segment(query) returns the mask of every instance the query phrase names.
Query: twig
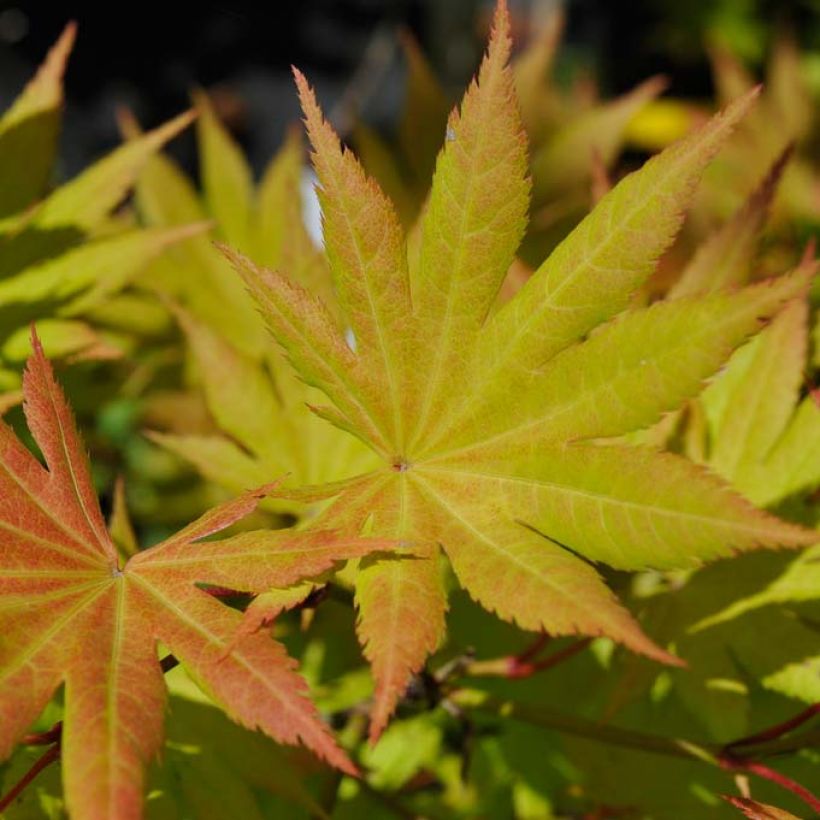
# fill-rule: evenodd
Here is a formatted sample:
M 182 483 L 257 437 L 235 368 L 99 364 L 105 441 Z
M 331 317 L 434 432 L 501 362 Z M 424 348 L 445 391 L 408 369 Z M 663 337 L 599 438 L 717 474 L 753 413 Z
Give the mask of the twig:
M 722 767 L 730 771 L 740 771 L 750 773 L 776 784 L 793 794 L 816 812 L 820 817 L 820 799 L 803 786 L 785 775 L 772 769 L 764 764 L 757 762 L 746 762 L 740 761 L 736 763 L 729 761 L 724 761 Z
M 543 635 L 526 650 L 518 655 L 480 661 L 474 661 L 466 665 L 464 672 L 467 676 L 498 676 L 510 679 L 527 678 L 539 672 L 552 668 L 576 655 L 588 646 L 592 639 L 586 638 L 578 640 L 558 651 L 538 661 L 532 659 L 551 641 L 549 635 Z
M 667 737 L 604 724 L 554 711 L 546 707 L 504 701 L 480 691 L 463 689 L 452 693 L 449 698 L 461 707 L 520 721 L 567 734 L 626 748 L 690 760 L 696 760 L 725 770 L 753 774 L 781 786 L 820 813 L 820 799 L 803 786 L 762 763 L 760 759 L 820 746 L 820 728 L 784 736 L 820 712 L 819 704 L 811 707 L 789 720 L 756 734 L 722 746 L 679 737 Z
M 789 733 L 814 717 L 820 714 L 820 703 L 815 703 L 795 716 L 783 722 L 756 733 L 734 741 L 726 747 L 730 750 L 734 750 L 741 746 L 755 745 L 779 738 Z
M 39 774 L 52 763 L 58 760 L 60 756 L 60 747 L 59 743 L 55 743 L 43 753 L 23 776 L 0 801 L 0 812 L 4 812 L 24 790 L 29 785 L 30 785 Z
M 48 730 L 44 732 L 25 735 L 21 741 L 23 745 L 49 745 L 60 741 L 62 733 L 62 721 L 58 721 Z

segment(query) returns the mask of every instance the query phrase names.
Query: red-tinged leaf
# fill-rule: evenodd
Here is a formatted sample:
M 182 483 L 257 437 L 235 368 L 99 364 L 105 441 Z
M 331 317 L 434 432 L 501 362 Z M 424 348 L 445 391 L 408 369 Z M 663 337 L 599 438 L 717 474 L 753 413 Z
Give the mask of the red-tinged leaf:
M 785 810 L 745 797 L 741 797 L 726 795 L 722 795 L 723 799 L 739 810 L 743 815 L 751 820 L 801 820 L 797 816 Z
M 28 426 L 39 446 L 48 466 L 48 487 L 43 500 L 51 512 L 59 511 L 60 521 L 71 526 L 80 545 L 93 545 L 94 552 L 114 565 L 116 561 L 116 552 L 107 530 L 90 477 L 89 464 L 70 410 L 57 383 L 37 337 L 32 334 L 34 354 L 28 361 L 23 379 L 24 409 Z
M 269 626 L 282 613 L 300 606 L 317 588 L 316 584 L 302 583 L 292 587 L 268 591 L 257 596 L 246 609 L 242 623 L 237 634 L 242 635 L 255 632 L 264 626 Z
M 438 549 L 433 549 L 428 557 L 409 556 L 405 558 L 367 561 L 365 566 L 360 566 L 356 581 L 356 602 L 359 612 L 357 630 L 366 657 L 371 664 L 376 685 L 369 734 L 371 742 L 375 742 L 383 731 L 398 702 L 402 698 L 413 675 L 419 672 L 428 656 L 437 648 L 443 637 L 446 603 L 438 563 Z
M 69 408 L 36 337 L 24 380 L 25 410 L 31 432 L 46 460 L 45 469 L 4 424 L 0 426 L 0 529 L 4 537 L 0 574 L 0 757 L 5 759 L 61 683 L 65 683 L 65 718 L 63 734 L 63 778 L 68 811 L 76 818 L 135 818 L 141 816 L 144 767 L 161 746 L 165 691 L 156 645 L 168 647 L 206 691 L 237 722 L 286 743 L 301 742 L 334 765 L 351 774 L 355 769 L 334 741 L 307 698 L 307 687 L 282 647 L 265 634 L 236 634 L 243 617 L 198 587 L 204 583 L 255 593 L 292 584 L 331 568 L 338 561 L 394 547 L 394 540 L 361 538 L 317 530 L 296 534 L 286 531 L 244 533 L 228 539 L 201 541 L 246 516 L 273 487 L 263 487 L 215 508 L 162 544 L 133 556 L 123 566 L 106 529 L 90 479 L 89 466 Z
M 425 543 L 422 529 L 427 514 L 423 499 L 412 482 L 400 482 L 398 487 L 382 476 L 374 475 L 351 481 L 339 498 L 319 519 L 319 526 L 356 532 L 367 526 L 374 531 L 399 539 L 399 543 L 411 551 L 399 557 L 376 556 L 362 560 L 355 581 L 355 595 L 358 612 L 357 630 L 365 655 L 372 665 L 375 688 L 369 735 L 372 743 L 378 739 L 414 675 L 421 670 L 426 659 L 437 647 L 443 638 L 447 605 L 438 560 L 438 547 Z
M 389 550 L 395 546 L 395 540 L 345 537 L 327 530 L 314 530 L 298 533 L 285 530 L 253 531 L 217 541 L 198 542 L 194 547 L 191 542 L 211 533 L 185 530 L 158 546 L 134 556 L 132 564 L 146 574 L 167 574 L 169 582 L 175 578 L 191 579 L 207 577 L 209 583 L 244 591 L 256 592 L 271 587 L 288 587 L 305 577 L 316 576 L 332 568 L 339 561 L 366 555 L 378 549 Z M 224 529 L 228 517 L 206 523 L 212 532 Z M 253 509 L 254 503 L 242 516 Z

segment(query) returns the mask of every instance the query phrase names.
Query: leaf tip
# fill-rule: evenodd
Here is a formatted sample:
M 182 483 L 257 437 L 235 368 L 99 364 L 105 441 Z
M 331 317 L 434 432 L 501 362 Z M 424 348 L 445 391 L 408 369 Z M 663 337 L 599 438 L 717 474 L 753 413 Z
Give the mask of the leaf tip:
M 123 140 L 128 141 L 139 138 L 143 132 L 138 120 L 132 109 L 126 105 L 121 104 L 116 106 L 115 113 L 115 119 L 120 136 Z
M 750 89 L 746 92 L 733 100 L 720 111 L 712 121 L 715 125 L 720 124 L 727 126 L 730 131 L 733 127 L 745 117 L 759 98 L 763 88 L 762 83 Z
M 496 4 L 490 36 L 487 55 L 490 60 L 498 60 L 504 65 L 508 61 L 512 45 L 510 17 L 506 0 L 498 0 Z
M 47 59 L 47 63 L 53 63 L 58 66 L 61 74 L 64 69 L 66 61 L 72 51 L 76 41 L 78 26 L 76 20 L 70 20 L 65 26 L 58 39 L 52 48 Z
M 77 32 L 77 22 L 72 20 L 67 23 L 60 35 L 51 48 L 37 73 L 33 83 L 37 85 L 41 83 L 59 83 L 64 76 L 67 62 L 75 44 Z
M 32 322 L 30 325 L 30 337 L 32 349 L 32 356 L 42 359 L 45 358 L 42 344 L 36 329 L 36 323 Z
M 670 78 L 664 74 L 660 73 L 650 77 L 635 88 L 634 93 L 642 98 L 653 99 L 661 94 L 669 88 L 670 84 Z
M 291 70 L 293 75 L 301 105 L 306 117 L 308 116 L 308 108 L 317 107 L 315 94 L 303 72 L 295 66 L 291 66 Z
M 318 156 L 329 151 L 333 154 L 341 155 L 341 144 L 338 136 L 332 126 L 325 117 L 320 106 L 315 92 L 302 72 L 293 66 L 294 77 L 308 135 L 311 145 Z M 314 154 L 314 164 L 317 158 Z
M 172 119 L 149 132 L 145 135 L 145 139 L 153 146 L 158 148 L 168 142 L 188 127 L 197 118 L 198 114 L 196 109 L 192 108 L 183 112 Z

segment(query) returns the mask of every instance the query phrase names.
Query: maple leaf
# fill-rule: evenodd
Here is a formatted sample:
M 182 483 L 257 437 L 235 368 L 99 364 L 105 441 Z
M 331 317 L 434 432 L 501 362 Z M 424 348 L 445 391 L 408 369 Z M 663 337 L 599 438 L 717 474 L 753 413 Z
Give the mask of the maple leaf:
M 355 771 L 306 698 L 306 686 L 282 646 L 263 634 L 236 636 L 241 617 L 196 585 L 207 583 L 250 592 L 288 585 L 330 569 L 338 560 L 368 553 L 377 542 L 325 532 L 252 531 L 216 541 L 202 539 L 225 528 L 252 511 L 267 489 L 253 491 L 215 508 L 156 547 L 140 552 L 122 565 L 105 525 L 91 482 L 87 460 L 70 411 L 37 338 L 33 337 L 34 351 L 24 375 L 25 410 L 29 428 L 45 458 L 47 469 L 21 444 L 9 427 L 0 423 L 0 525 L 4 543 L 0 559 L 0 759 L 5 759 L 61 683 L 65 683 L 65 711 L 62 747 L 64 788 L 69 812 L 76 818 L 127 818 L 140 816 L 144 765 L 161 746 L 166 690 L 157 653 L 158 641 L 170 650 L 216 703 L 235 721 L 288 744 L 300 741 L 344 772 Z
M 316 418 L 305 405 L 319 403 L 322 394 L 300 381 L 279 354 L 255 309 L 255 304 L 222 255 L 216 251 L 207 237 L 200 235 L 178 246 L 142 277 L 143 283 L 171 291 L 183 307 L 172 308 L 186 339 L 208 410 L 220 429 L 210 434 L 185 430 L 185 418 L 176 418 L 175 433 L 152 433 L 152 439 L 193 465 L 204 477 L 233 492 L 241 492 L 287 472 L 297 484 L 317 484 L 354 475 L 371 467 L 372 453 L 361 442 Z M 284 267 L 299 283 L 319 289 L 332 304 L 335 298 L 327 264 L 307 234 L 304 223 L 300 187 L 304 155 L 301 135 L 292 131 L 270 163 L 257 190 L 251 188 L 249 166 L 203 94 L 195 96 L 199 115 L 197 126 L 204 191 L 200 198 L 186 177 L 166 156 L 151 157 L 137 184 L 137 199 L 142 218 L 156 230 L 169 230 L 213 216 L 215 235 L 249 250 L 267 265 Z M 311 509 L 280 497 L 264 500 L 264 507 L 306 516 Z M 261 341 L 248 325 L 248 315 L 261 332 Z M 213 286 L 202 287 L 202 274 L 213 278 Z M 243 310 L 232 310 L 241 301 Z M 230 297 L 222 285 L 229 285 Z
M 753 264 L 761 232 L 765 225 L 783 173 L 792 153 L 792 146 L 788 146 L 774 162 L 763 179 L 733 216 L 717 231 L 701 244 L 670 290 L 668 296 L 674 298 L 716 291 L 727 286 L 747 283 L 753 271 Z
M 314 494 L 339 497 L 320 518 L 321 525 L 409 539 L 426 547 L 426 557 L 362 561 L 356 580 L 359 634 L 377 682 L 370 737 L 377 738 L 412 675 L 442 640 L 446 603 L 438 561 L 442 547 L 460 582 L 482 606 L 527 629 L 607 636 L 640 653 L 668 662 L 675 660 L 648 638 L 603 582 L 592 561 L 624 569 L 686 567 L 719 556 L 763 546 L 806 544 L 809 533 L 754 508 L 721 480 L 679 456 L 597 441 L 647 426 L 694 395 L 737 346 L 807 284 L 800 274 L 731 292 L 655 305 L 607 320 L 623 309 L 673 239 L 700 173 L 753 101 L 753 93 L 619 183 L 547 259 L 514 298 L 493 312 L 494 301 L 526 227 L 528 205 L 527 146 L 516 109 L 506 6 L 500 2 L 486 58 L 459 108 L 452 112 L 421 227 L 418 255 L 405 253 L 405 238 L 392 206 L 326 124 L 303 75 L 296 73 L 319 181 L 326 249 L 342 311 L 356 345 L 349 345 L 323 302 L 284 275 L 265 270 L 226 248 L 256 299 L 275 337 L 302 379 L 323 391 L 332 404 L 315 412 L 365 441 L 383 460 L 379 470 Z
M 287 474 L 296 484 L 316 484 L 348 477 L 370 468 L 375 462 L 372 452 L 357 439 L 323 422 L 307 410 L 305 403 L 316 403 L 320 394 L 297 379 L 274 349 L 270 368 L 248 357 L 204 323 L 197 321 L 184 310 L 175 309 L 177 316 L 184 331 L 200 376 L 207 406 L 223 434 L 183 434 L 153 433 L 149 436 L 162 446 L 192 463 L 203 476 L 236 493 L 270 481 L 271 476 Z M 296 501 L 272 497 L 264 503 L 264 507 L 305 517 L 311 514 L 310 508 Z
M 113 209 L 122 201 L 147 158 L 188 124 L 193 117 L 187 113 L 102 158 L 66 183 L 50 191 L 63 106 L 63 77 L 76 32 L 73 24 L 69 24 L 37 72 L 10 107 L 0 117 L 0 174 L 5 182 L 0 197 L 0 302 L 8 314 L 0 356 L 0 388 L 10 391 L 0 398 L 3 407 L 19 401 L 19 365 L 28 353 L 28 323 L 48 311 L 48 327 L 41 325 L 43 343 L 51 355 L 98 356 L 116 353 L 91 320 L 91 310 L 124 286 L 144 267 L 172 245 L 203 230 L 203 223 L 174 226 L 169 229 L 140 230 L 111 220 Z
M 700 397 L 706 429 L 700 434 L 709 443 L 699 445 L 708 464 L 757 504 L 768 507 L 805 498 L 820 485 L 820 409 L 812 395 L 802 395 L 804 375 L 809 365 L 809 299 L 807 295 L 790 302 L 768 327 L 734 354 L 721 374 Z M 701 620 L 699 628 L 714 625 L 767 605 L 802 602 L 820 599 L 820 543 L 814 543 L 760 589 L 735 597 L 725 608 Z M 809 253 L 801 264 L 810 272 L 815 272 L 817 265 Z M 815 533 L 815 541 L 820 542 L 820 533 Z
M 782 227 L 795 221 L 816 224 L 820 201 L 816 153 L 812 147 L 817 136 L 813 102 L 809 79 L 796 43 L 790 36 L 780 33 L 774 40 L 766 69 L 767 83 L 759 105 L 738 136 L 721 156 L 707 175 L 696 206 L 701 215 L 724 215 L 736 205 L 737 197 L 748 191 L 750 181 L 763 174 L 767 165 L 790 143 L 796 143 L 795 155 L 785 172 L 776 209 L 781 216 L 787 216 L 776 227 L 776 234 L 782 234 Z M 721 46 L 710 50 L 717 98 L 725 102 L 745 93 L 755 83 L 741 60 Z
M 329 278 L 324 259 L 313 243 L 303 221 L 303 200 L 300 190 L 304 151 L 300 135 L 290 131 L 281 149 L 274 155 L 257 187 L 253 187 L 250 167 L 239 147 L 214 112 L 206 95 L 199 93 L 193 98 L 198 115 L 196 127 L 202 193 L 170 157 L 160 154 L 151 157 L 142 170 L 136 185 L 135 204 L 141 221 L 154 228 L 169 229 L 212 219 L 212 236 L 194 237 L 155 263 L 141 278 L 141 283 L 171 295 L 199 320 L 224 336 L 247 357 L 258 361 L 271 346 L 255 305 L 223 257 L 213 248 L 212 237 L 226 241 L 272 266 L 284 264 L 293 275 L 323 290 Z M 130 143 L 139 138 L 140 128 L 132 118 L 124 117 L 122 125 Z
M 56 154 L 62 108 L 64 100 L 62 80 L 67 60 L 72 49 L 76 34 L 76 25 L 68 24 L 35 75 L 0 120 L 0 156 L 5 184 L 0 197 L 0 216 L 7 217 L 26 208 L 43 194 L 47 188 Z

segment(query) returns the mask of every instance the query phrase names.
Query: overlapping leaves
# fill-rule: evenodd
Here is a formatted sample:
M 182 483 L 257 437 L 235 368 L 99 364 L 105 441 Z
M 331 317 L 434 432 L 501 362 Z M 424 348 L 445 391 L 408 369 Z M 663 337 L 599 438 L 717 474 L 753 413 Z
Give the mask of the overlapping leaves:
M 622 569 L 683 567 L 737 551 L 767 546 L 808 544 L 811 534 L 753 508 L 722 481 L 681 457 L 595 440 L 646 427 L 693 395 L 739 345 L 808 284 L 801 272 L 739 291 L 657 305 L 609 320 L 624 308 L 674 237 L 698 176 L 753 101 L 753 93 L 619 183 L 559 246 L 511 301 L 494 310 L 495 299 L 524 232 L 528 208 L 527 148 L 514 100 L 506 9 L 500 3 L 488 53 L 459 110 L 452 112 L 420 230 L 420 246 L 409 254 L 395 210 L 327 125 L 303 76 L 296 74 L 319 179 L 327 253 L 344 319 L 341 327 L 322 301 L 284 274 L 267 271 L 228 250 L 300 378 L 323 391 L 331 405 L 315 408 L 318 414 L 367 443 L 382 459 L 382 467 L 345 484 L 316 490 L 315 497 L 337 495 L 320 524 L 412 540 L 427 549 L 426 556 L 362 562 L 356 583 L 360 635 L 377 679 L 372 734 L 377 737 L 411 676 L 442 639 L 446 603 L 438 555 L 442 547 L 460 582 L 483 606 L 527 629 L 608 636 L 641 653 L 670 662 L 672 658 L 643 634 L 591 565 L 600 561 Z
M 28 351 L 27 324 L 31 319 L 49 317 L 41 326 L 44 344 L 55 355 L 109 356 L 118 354 L 118 338 L 104 331 L 93 314 L 96 308 L 131 281 L 137 272 L 173 244 L 202 230 L 203 226 L 189 223 L 169 229 L 140 230 L 111 216 L 126 195 L 147 158 L 188 124 L 192 115 L 185 114 L 103 158 L 66 183 L 52 190 L 55 159 L 63 108 L 63 76 L 74 39 L 74 27 L 69 25 L 29 84 L 0 119 L 0 171 L 4 186 L 0 199 L 0 302 L 4 306 L 0 321 L 0 392 L 19 388 L 19 367 Z M 4 398 L 4 405 L 14 401 L 14 396 Z
M 252 511 L 266 490 L 250 492 L 211 511 L 163 543 L 122 562 L 106 527 L 91 483 L 87 461 L 69 409 L 36 337 L 24 379 L 25 407 L 29 428 L 44 456 L 46 470 L 5 425 L 0 426 L 0 529 L 4 533 L 0 562 L 0 757 L 6 758 L 61 684 L 65 685 L 65 712 L 62 742 L 63 778 L 68 809 L 75 818 L 139 817 L 144 767 L 161 745 L 166 691 L 158 655 L 158 642 L 170 649 L 202 687 L 235 721 L 287 743 L 303 742 L 319 755 L 345 771 L 354 771 L 306 697 L 306 686 L 282 646 L 264 634 L 236 635 L 241 615 L 213 599 L 201 585 L 210 584 L 253 593 L 290 584 L 330 569 L 336 561 L 369 553 L 377 542 L 328 532 L 251 531 L 217 541 L 202 539 L 227 527 Z
M 366 470 L 372 454 L 357 440 L 316 419 L 304 405 L 320 401 L 320 394 L 297 379 L 263 330 L 252 300 L 226 261 L 205 235 L 186 240 L 157 262 L 140 278 L 144 284 L 161 289 L 183 307 L 175 309 L 195 363 L 195 373 L 218 429 L 212 432 L 185 430 L 185 419 L 177 419 L 174 431 L 155 435 L 155 440 L 192 464 L 207 478 L 235 493 L 287 473 L 297 482 L 310 484 L 341 479 Z M 137 206 L 142 219 L 153 229 L 168 228 L 193 220 L 214 219 L 213 235 L 243 248 L 268 265 L 287 268 L 298 282 L 320 290 L 332 304 L 335 295 L 326 262 L 306 232 L 301 191 L 303 146 L 293 131 L 268 167 L 257 190 L 252 187 L 247 163 L 204 95 L 195 97 L 200 113 L 197 132 L 205 191 L 200 198 L 182 172 L 164 155 L 151 158 L 137 183 Z M 266 502 L 280 510 L 303 513 L 305 508 L 280 498 Z M 152 399 L 146 398 L 146 411 L 150 418 Z M 201 284 L 204 272 L 209 285 Z

